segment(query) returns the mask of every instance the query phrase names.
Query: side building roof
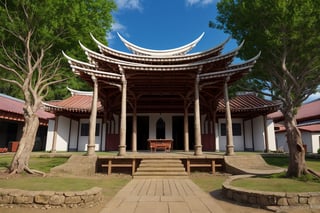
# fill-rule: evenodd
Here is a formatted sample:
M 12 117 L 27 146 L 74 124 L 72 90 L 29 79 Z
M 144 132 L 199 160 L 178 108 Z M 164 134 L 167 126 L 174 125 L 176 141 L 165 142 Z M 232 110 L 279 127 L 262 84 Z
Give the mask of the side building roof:
M 24 101 L 20 99 L 19 99 L 3 94 L 0 93 L 0 119 L 7 120 L 15 121 L 24 122 L 24 115 L 23 117 L 24 111 L 23 113 Z M 48 121 L 48 119 L 50 119 L 54 118 L 54 114 L 47 112 L 42 109 L 41 109 L 37 111 L 37 115 L 39 116 L 40 121 L 40 125 L 47 125 Z

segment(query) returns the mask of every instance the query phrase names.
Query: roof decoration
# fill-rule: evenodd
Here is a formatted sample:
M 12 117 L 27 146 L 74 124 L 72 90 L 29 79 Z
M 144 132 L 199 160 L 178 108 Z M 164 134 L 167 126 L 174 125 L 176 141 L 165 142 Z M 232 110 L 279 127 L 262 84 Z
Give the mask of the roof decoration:
M 118 35 L 121 40 L 128 49 L 133 53 L 137 55 L 155 56 L 166 57 L 171 56 L 184 55 L 188 52 L 193 49 L 202 38 L 204 35 L 204 31 L 198 38 L 188 44 L 185 45 L 177 48 L 165 50 L 155 50 L 143 48 L 131 43 L 125 39 L 118 33 Z

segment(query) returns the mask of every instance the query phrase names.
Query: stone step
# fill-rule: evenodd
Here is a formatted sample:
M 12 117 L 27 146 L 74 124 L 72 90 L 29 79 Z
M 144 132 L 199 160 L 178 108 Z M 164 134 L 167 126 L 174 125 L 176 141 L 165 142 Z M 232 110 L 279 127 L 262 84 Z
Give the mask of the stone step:
M 134 177 L 139 177 L 143 178 L 152 177 L 185 177 L 188 175 L 180 159 L 143 159 L 141 162 L 134 175 Z
M 152 171 L 159 172 L 183 172 L 186 170 L 182 167 L 154 167 L 156 168 L 150 167 L 140 167 L 136 170 L 139 172 L 154 172 Z
M 187 173 L 185 172 L 137 172 L 133 175 L 136 177 L 137 176 L 187 176 Z

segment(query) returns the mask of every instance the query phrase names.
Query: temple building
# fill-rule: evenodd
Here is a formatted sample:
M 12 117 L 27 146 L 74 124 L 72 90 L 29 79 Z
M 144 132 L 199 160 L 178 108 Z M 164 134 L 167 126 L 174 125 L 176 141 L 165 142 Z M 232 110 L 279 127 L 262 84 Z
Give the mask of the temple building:
M 275 149 L 274 128 L 272 120 L 267 119 L 266 114 L 277 111 L 278 107 L 276 103 L 262 99 L 252 94 L 245 94 L 237 96 L 229 101 L 228 92 L 228 86 L 240 79 L 249 72 L 254 65 L 260 54 L 240 64 L 232 64 L 233 60 L 243 44 L 228 53 L 222 54 L 222 50 L 229 39 L 214 48 L 198 53 L 189 53 L 205 34 L 201 34 L 197 39 L 186 45 L 177 48 L 166 50 L 154 50 L 143 48 L 129 42 L 119 35 L 124 44 L 132 53 L 128 53 L 115 50 L 103 44 L 92 36 L 98 47 L 100 52 L 93 51 L 80 44 L 88 58 L 88 62 L 79 61 L 66 55 L 73 72 L 92 86 L 94 92 L 85 92 L 69 89 L 72 94 L 70 98 L 64 100 L 45 103 L 46 110 L 52 112 L 57 116 L 49 122 L 46 150 L 81 151 L 92 149 L 98 151 L 107 151 L 118 150 L 120 155 L 125 155 L 127 151 L 149 150 L 148 139 L 172 139 L 172 149 L 188 151 L 193 150 L 195 155 L 201 155 L 203 151 L 259 151 Z

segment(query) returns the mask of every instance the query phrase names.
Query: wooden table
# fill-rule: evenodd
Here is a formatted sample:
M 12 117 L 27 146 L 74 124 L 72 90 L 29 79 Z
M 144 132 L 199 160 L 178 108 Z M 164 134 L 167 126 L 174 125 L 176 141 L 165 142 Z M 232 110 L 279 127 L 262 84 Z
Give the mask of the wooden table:
M 164 151 L 169 152 L 170 152 L 170 151 L 172 147 L 173 139 L 148 139 L 149 147 L 151 152 L 154 151 L 156 152 L 158 148 L 159 149 L 164 150 Z

